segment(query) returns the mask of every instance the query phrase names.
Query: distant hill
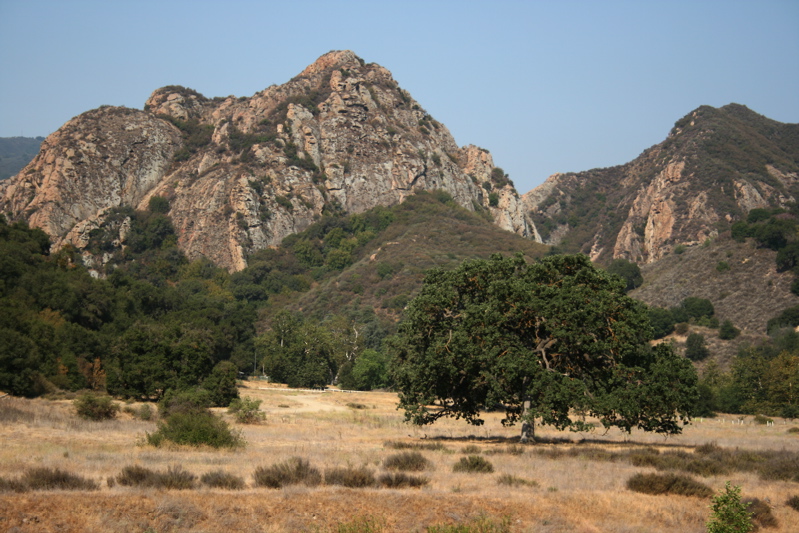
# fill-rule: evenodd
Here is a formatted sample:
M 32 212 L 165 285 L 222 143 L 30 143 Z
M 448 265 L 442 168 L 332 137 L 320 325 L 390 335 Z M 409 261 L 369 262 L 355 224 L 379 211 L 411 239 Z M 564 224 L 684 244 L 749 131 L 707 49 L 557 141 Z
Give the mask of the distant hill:
M 621 257 L 643 264 L 653 262 L 666 256 L 678 244 L 694 245 L 722 233 L 753 208 L 785 206 L 799 198 L 799 124 L 785 124 L 766 118 L 737 103 L 718 108 L 703 106 L 678 120 L 665 141 L 646 150 L 634 161 L 618 166 L 580 172 L 553 175 L 543 184 L 525 195 L 524 201 L 544 242 L 558 246 L 565 251 L 586 253 L 594 260 L 604 264 Z
M 30 138 L 26 137 L 8 137 L 6 138 L 0 138 L 0 180 L 4 180 L 16 174 L 29 163 L 35 157 L 39 150 L 43 137 Z

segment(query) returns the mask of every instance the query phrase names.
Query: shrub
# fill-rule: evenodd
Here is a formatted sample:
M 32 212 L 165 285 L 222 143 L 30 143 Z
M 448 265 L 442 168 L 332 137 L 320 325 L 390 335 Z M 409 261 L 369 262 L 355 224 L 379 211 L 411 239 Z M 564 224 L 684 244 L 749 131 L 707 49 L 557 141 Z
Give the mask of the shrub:
M 258 467 L 254 473 L 254 477 L 255 485 L 260 487 L 279 488 L 288 485 L 299 484 L 303 484 L 307 486 L 316 486 L 320 484 L 322 480 L 322 476 L 318 469 L 310 465 L 308 461 L 298 457 L 294 457 L 284 462 L 267 467 Z
M 482 450 L 479 446 L 472 444 L 465 446 L 461 451 L 461 453 L 469 455 L 473 455 L 480 454 Z
M 740 486 L 730 486 L 730 482 L 726 482 L 724 492 L 720 491 L 713 499 L 711 507 L 711 516 L 706 525 L 708 533 L 746 533 L 752 530 L 751 515 L 747 510 L 747 504 L 740 501 Z
M 245 482 L 241 477 L 219 470 L 204 473 L 201 477 L 202 484 L 210 487 L 234 490 L 240 490 L 245 488 Z
M 719 338 L 723 340 L 731 340 L 736 338 L 740 334 L 740 330 L 734 326 L 730 320 L 724 320 L 721 325 L 719 331 Z
M 511 533 L 510 519 L 504 516 L 499 523 L 485 516 L 481 516 L 467 523 L 448 525 L 432 525 L 427 528 L 427 533 Z
M 497 479 L 497 484 L 503 485 L 514 486 L 524 486 L 537 487 L 538 483 L 537 482 L 518 477 L 508 473 L 500 475 Z
M 10 483 L 14 490 L 21 488 L 25 490 L 99 490 L 99 484 L 95 481 L 56 468 L 40 467 L 27 469 L 18 481 Z
M 410 451 L 388 456 L 383 462 L 383 467 L 389 470 L 412 471 L 422 471 L 430 467 L 431 463 L 420 452 L 416 451 L 410 452 Z
M 339 485 L 352 488 L 359 488 L 373 486 L 375 483 L 375 478 L 373 473 L 364 467 L 357 468 L 347 467 L 339 467 L 331 469 L 325 471 L 324 479 L 326 484 L 331 485 Z
M 799 427 L 792 427 L 787 430 L 788 435 L 789 434 L 795 434 L 799 433 Z
M 492 473 L 494 470 L 493 465 L 487 460 L 481 456 L 475 455 L 471 455 L 461 458 L 453 467 L 453 472 L 484 473 Z
M 384 473 L 379 477 L 378 482 L 382 485 L 389 488 L 403 488 L 407 487 L 412 488 L 419 488 L 429 483 L 428 477 L 410 475 L 403 472 L 394 472 L 392 473 Z
M 778 527 L 778 522 L 772 513 L 770 505 L 766 502 L 757 498 L 747 498 L 741 502 L 748 507 L 746 509 L 751 515 L 751 521 L 758 526 L 765 528 L 769 528 Z
M 97 421 L 111 419 L 115 418 L 119 409 L 119 405 L 113 402 L 110 396 L 99 396 L 93 393 L 85 393 L 74 400 L 73 404 L 76 409 L 78 416 L 85 419 Z
M 799 495 L 793 495 L 786 500 L 786 505 L 791 508 L 798 512 L 799 512 Z
M 499 200 L 499 196 L 498 194 L 494 192 L 490 192 L 488 197 L 489 201 L 489 206 L 492 207 L 498 207 Z
M 676 474 L 649 474 L 637 473 L 627 480 L 627 488 L 633 491 L 648 494 L 658 495 L 663 494 L 676 494 L 680 495 L 701 497 L 703 498 L 711 496 L 713 492 L 708 486 L 696 481 L 692 478 L 688 476 Z
M 265 420 L 266 414 L 260 410 L 261 400 L 256 400 L 248 398 L 235 399 L 229 404 L 228 412 L 234 416 L 236 422 L 246 424 L 256 424 Z
M 152 434 L 146 434 L 146 440 L 148 444 L 158 447 L 167 441 L 181 445 L 199 446 L 206 445 L 215 448 L 236 448 L 245 446 L 245 442 L 239 431 L 234 433 L 226 422 L 206 409 L 192 412 L 174 412 L 167 417 L 166 421 L 159 423 L 157 431 Z
M 772 419 L 761 414 L 758 414 L 753 417 L 753 421 L 757 424 L 761 425 L 765 425 L 774 421 Z
M 138 465 L 132 465 L 124 468 L 116 478 L 116 482 L 124 486 L 183 490 L 195 488 L 196 476 L 184 470 L 180 465 L 168 467 L 166 472 L 155 471 Z
M 144 421 L 148 421 L 152 419 L 154 414 L 152 409 L 149 404 L 145 404 L 140 406 L 136 413 L 137 417 Z
M 692 361 L 701 361 L 709 356 L 709 351 L 705 344 L 705 339 L 703 335 L 698 333 L 690 333 L 687 338 L 685 356 Z

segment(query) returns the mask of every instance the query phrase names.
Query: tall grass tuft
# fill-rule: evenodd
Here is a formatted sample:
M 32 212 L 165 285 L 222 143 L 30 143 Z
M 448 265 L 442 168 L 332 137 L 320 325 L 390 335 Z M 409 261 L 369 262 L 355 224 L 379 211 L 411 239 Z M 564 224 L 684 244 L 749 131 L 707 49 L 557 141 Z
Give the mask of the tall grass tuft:
M 308 461 L 298 457 L 293 457 L 281 463 L 278 463 L 268 467 L 258 467 L 255 471 L 253 476 L 255 485 L 259 487 L 278 488 L 289 485 L 300 484 L 308 486 L 316 486 L 320 484 L 322 480 L 322 476 L 320 472 L 317 468 L 311 466 Z

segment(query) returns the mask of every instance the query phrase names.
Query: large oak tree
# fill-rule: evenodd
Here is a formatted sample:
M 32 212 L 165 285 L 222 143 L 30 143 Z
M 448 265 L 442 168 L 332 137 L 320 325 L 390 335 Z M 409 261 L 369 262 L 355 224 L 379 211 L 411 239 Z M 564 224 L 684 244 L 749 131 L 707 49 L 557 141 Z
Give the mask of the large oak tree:
M 583 255 L 551 256 L 530 264 L 520 255 L 507 258 L 495 254 L 490 260 L 467 261 L 454 271 L 432 270 L 426 277 L 421 293 L 410 303 L 398 333 L 389 344 L 394 358 L 393 373 L 407 419 L 422 425 L 444 417 L 464 418 L 472 424 L 482 424 L 481 414 L 486 408 L 505 410 L 504 425 L 522 421 L 522 440 L 532 439 L 533 420 L 562 429 L 586 430 L 585 416 L 596 416 L 605 427 L 636 428 L 668 434 L 679 433 L 696 399 L 696 374 L 689 361 L 676 355 L 668 345 L 649 346 L 652 335 L 645 306 L 625 295 L 623 281 L 597 268 Z

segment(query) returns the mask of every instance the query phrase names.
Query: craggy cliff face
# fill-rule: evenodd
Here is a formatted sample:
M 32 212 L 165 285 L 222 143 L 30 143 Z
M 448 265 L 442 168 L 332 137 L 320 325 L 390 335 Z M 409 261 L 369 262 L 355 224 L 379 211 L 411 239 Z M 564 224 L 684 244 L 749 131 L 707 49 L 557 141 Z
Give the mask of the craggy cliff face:
M 581 251 L 600 263 L 622 258 L 641 263 L 651 263 L 670 253 L 677 244 L 696 245 L 729 229 L 731 222 L 742 219 L 751 208 L 784 206 L 799 196 L 799 124 L 781 124 L 759 115 L 740 105 L 731 104 L 718 109 L 703 106 L 680 120 L 665 141 L 647 150 L 633 161 L 621 166 L 576 173 L 555 174 L 540 186 L 524 195 L 524 202 L 545 243 L 563 246 L 566 251 Z
M 327 53 L 285 85 L 271 87 L 249 98 L 208 98 L 183 87 L 166 87 L 153 92 L 143 111 L 105 106 L 74 118 L 45 141 L 38 156 L 19 175 L 0 183 L 0 209 L 14 219 L 24 218 L 55 238 L 56 247 L 69 243 L 81 249 L 87 245 L 90 231 L 102 225 L 109 208 L 125 205 L 145 209 L 152 195 L 170 199 L 170 213 L 182 248 L 191 259 L 202 255 L 231 270 L 244 269 L 248 252 L 277 244 L 287 235 L 303 230 L 323 213 L 364 211 L 379 205 L 394 205 L 417 190 L 444 189 L 466 209 L 488 209 L 498 226 L 526 237 L 538 237 L 513 186 L 497 178 L 490 153 L 473 146 L 459 148 L 446 128 L 431 117 L 393 80 L 389 71 L 375 64 L 366 64 L 350 51 Z M 124 245 L 124 230 L 118 239 Z

